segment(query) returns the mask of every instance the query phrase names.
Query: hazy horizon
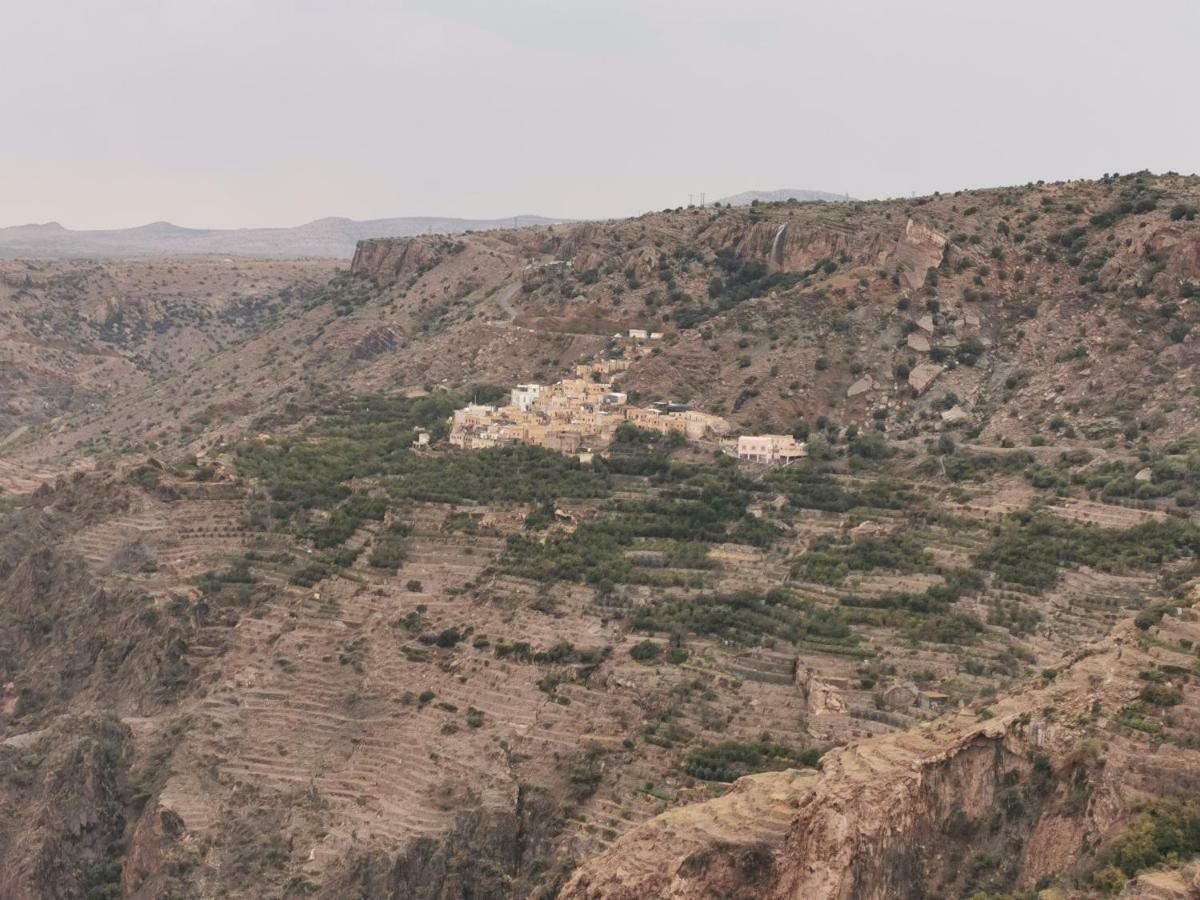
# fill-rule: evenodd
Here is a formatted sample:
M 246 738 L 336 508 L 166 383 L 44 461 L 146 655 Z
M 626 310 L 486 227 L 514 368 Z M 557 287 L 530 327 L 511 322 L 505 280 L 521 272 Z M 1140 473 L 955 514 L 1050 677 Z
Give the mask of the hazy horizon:
M 288 227 L 335 215 L 358 220 L 412 216 L 496 218 L 519 215 L 604 219 L 752 190 L 800 187 L 869 199 L 1141 170 L 1200 171 L 1200 121 L 1187 115 L 1192 46 L 1200 28 L 1200 6 L 1175 0 L 1142 3 L 1135 23 L 1116 2 L 1037 4 L 1024 0 L 982 10 L 951 2 L 799 4 L 747 0 L 743 3 L 513 0 L 509 3 L 360 0 L 338 2 L 127 0 L 118 5 L 49 0 L 5 9 L 10 43 L 0 61 L 0 98 L 10 127 L 0 150 L 0 227 L 54 221 L 73 229 L 124 228 L 161 220 L 192 228 Z

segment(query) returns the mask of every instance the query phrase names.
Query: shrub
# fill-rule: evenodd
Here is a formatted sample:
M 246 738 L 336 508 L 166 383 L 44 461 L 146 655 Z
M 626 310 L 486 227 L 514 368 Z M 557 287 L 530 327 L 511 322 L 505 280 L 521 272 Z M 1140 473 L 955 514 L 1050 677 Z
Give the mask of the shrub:
M 657 643 L 650 640 L 645 640 L 633 646 L 630 650 L 630 656 L 635 660 L 641 662 L 650 662 L 658 659 L 662 653 L 662 647 Z
M 1148 703 L 1163 707 L 1174 706 L 1182 702 L 1182 689 L 1176 685 L 1151 683 L 1144 686 L 1139 693 L 1139 698 Z
M 406 557 L 406 550 L 403 540 L 388 534 L 377 539 L 368 558 L 368 563 L 371 567 L 387 569 L 394 571 L 402 565 Z
M 880 460 L 889 458 L 895 454 L 895 450 L 891 447 L 882 433 L 874 430 L 870 430 L 858 433 L 850 443 L 850 451 L 852 455 L 869 460 Z
M 1103 856 L 1103 861 L 1117 868 L 1126 875 L 1131 877 L 1142 871 L 1166 863 L 1176 865 L 1200 852 L 1200 802 L 1188 801 L 1184 803 L 1160 803 L 1151 807 L 1126 829 Z

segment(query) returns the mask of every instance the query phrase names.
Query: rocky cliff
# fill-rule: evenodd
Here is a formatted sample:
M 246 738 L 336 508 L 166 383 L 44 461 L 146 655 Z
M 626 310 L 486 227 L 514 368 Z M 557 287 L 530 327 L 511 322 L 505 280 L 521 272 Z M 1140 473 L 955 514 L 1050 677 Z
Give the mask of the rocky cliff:
M 616 846 L 580 869 L 562 891 L 562 900 L 631 900 L 721 897 L 835 900 L 963 896 L 988 885 L 1031 888 L 1060 880 L 1077 884 L 1077 896 L 1093 895 L 1085 886 L 1105 860 L 1105 850 L 1146 803 L 1190 798 L 1200 785 L 1200 751 L 1181 733 L 1155 742 L 1129 724 L 1128 710 L 1145 691 L 1147 673 L 1171 669 L 1173 658 L 1186 657 L 1199 628 L 1193 608 L 1168 616 L 1150 636 L 1126 622 L 1109 638 L 1079 652 L 1073 664 L 995 706 L 970 709 L 953 718 L 906 733 L 883 736 L 829 753 L 816 774 L 746 776 L 723 798 L 665 814 L 629 832 Z M 1189 897 L 1191 873 L 1130 881 L 1125 897 Z M 749 812 L 764 804 L 788 811 L 789 823 L 775 838 L 765 840 L 751 828 L 762 816 Z M 1200 712 L 1200 692 L 1188 686 L 1169 718 L 1184 731 Z M 1181 893 L 1156 893 L 1165 885 L 1182 885 Z
M 370 278 L 380 285 L 390 284 L 405 279 L 437 263 L 438 255 L 432 241 L 424 238 L 406 238 L 402 239 L 374 239 L 361 241 L 357 244 L 351 265 L 351 273 Z
M 121 879 L 125 828 L 134 806 L 129 771 L 133 753 L 128 729 L 111 716 L 63 717 L 47 729 L 20 734 L 0 742 L 0 808 L 6 824 L 0 837 L 0 897 L 22 900 L 49 897 L 114 896 Z

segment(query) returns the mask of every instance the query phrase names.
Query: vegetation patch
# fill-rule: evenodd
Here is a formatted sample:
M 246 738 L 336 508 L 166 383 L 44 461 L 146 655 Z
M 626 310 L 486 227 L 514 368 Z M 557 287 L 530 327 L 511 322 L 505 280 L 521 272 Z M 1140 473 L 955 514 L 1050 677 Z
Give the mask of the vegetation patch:
M 632 625 L 636 630 L 652 633 L 688 633 L 717 637 L 740 645 L 756 645 L 771 637 L 796 642 L 809 637 L 851 643 L 856 641 L 840 610 L 818 607 L 808 601 L 798 601 L 785 589 L 773 589 L 765 594 L 743 591 L 730 594 L 704 594 L 686 598 L 667 595 L 635 610 L 632 616 Z
M 806 552 L 799 557 L 793 568 L 793 575 L 804 580 L 833 585 L 841 583 L 849 572 L 865 572 L 878 569 L 885 569 L 903 573 L 934 572 L 937 566 L 918 540 L 908 534 L 899 534 L 881 538 L 868 538 L 839 545 L 831 539 L 822 537 L 814 540 Z
M 789 466 L 770 473 L 765 480 L 765 484 L 782 492 L 793 507 L 831 512 L 847 512 L 858 508 L 875 509 L 904 509 L 920 505 L 918 496 L 907 484 L 888 478 L 875 478 L 865 482 L 847 485 L 827 474 L 798 466 Z
M 1162 522 L 1152 521 L 1127 529 L 1107 529 L 1066 523 L 1048 515 L 1018 514 L 994 545 L 976 558 L 980 565 L 993 571 L 999 581 L 1039 593 L 1057 584 L 1061 567 L 1084 565 L 1104 571 L 1116 573 L 1154 568 L 1182 556 L 1195 556 L 1200 550 L 1200 527 L 1172 520 Z
M 618 583 L 656 584 L 661 586 L 703 584 L 702 576 L 688 576 L 653 571 L 662 568 L 705 569 L 713 567 L 706 554 L 709 543 L 740 540 L 766 546 L 777 538 L 777 532 L 750 516 L 747 508 L 760 488 L 727 463 L 708 468 L 672 470 L 669 481 L 655 498 L 612 502 L 600 517 L 580 523 L 574 531 L 554 534 L 545 539 L 510 534 L 502 563 L 510 572 L 541 581 L 564 580 L 595 584 L 605 592 Z
M 1188 801 L 1183 803 L 1162 802 L 1152 806 L 1140 815 L 1113 844 L 1102 858 L 1105 863 L 1116 868 L 1129 877 L 1161 865 L 1177 866 L 1200 853 L 1200 802 Z
M 709 781 L 731 782 L 746 775 L 770 771 L 779 771 L 790 768 L 809 768 L 815 766 L 822 754 L 818 749 L 800 749 L 771 740 L 767 734 L 759 740 L 752 742 L 729 741 L 709 745 L 689 755 L 683 766 L 684 772 L 692 777 Z

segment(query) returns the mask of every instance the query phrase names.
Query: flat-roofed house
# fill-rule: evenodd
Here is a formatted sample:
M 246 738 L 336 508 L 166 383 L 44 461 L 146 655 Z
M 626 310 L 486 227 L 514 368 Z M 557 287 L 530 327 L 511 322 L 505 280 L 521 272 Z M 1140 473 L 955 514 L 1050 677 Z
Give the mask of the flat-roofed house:
M 525 411 L 529 410 L 538 400 L 545 388 L 541 385 L 534 383 L 517 384 L 511 391 L 511 405 Z
M 788 463 L 807 455 L 806 445 L 790 435 L 764 434 L 766 435 L 740 435 L 737 444 L 737 455 L 739 460 L 772 464 L 777 463 Z

